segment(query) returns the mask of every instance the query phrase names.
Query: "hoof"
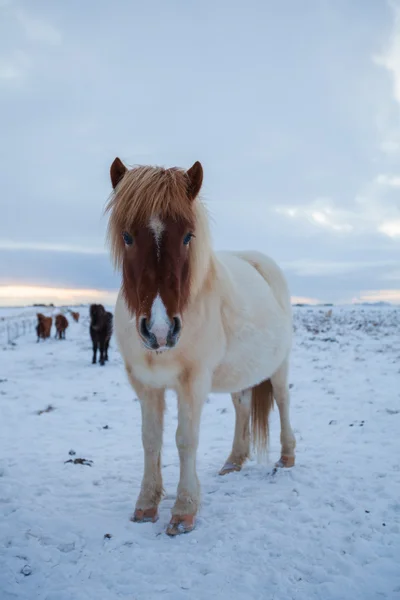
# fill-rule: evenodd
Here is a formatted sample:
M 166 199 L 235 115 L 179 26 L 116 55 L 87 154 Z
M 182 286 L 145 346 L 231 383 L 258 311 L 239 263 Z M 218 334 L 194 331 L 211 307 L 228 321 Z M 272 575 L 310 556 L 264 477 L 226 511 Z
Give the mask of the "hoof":
M 293 456 L 282 455 L 278 462 L 274 465 L 278 468 L 290 468 L 294 466 L 295 462 L 295 457 Z
M 181 534 L 188 533 L 195 528 L 195 515 L 182 515 L 178 516 L 173 516 L 168 526 L 166 531 L 167 535 L 173 537 Z
M 151 508 L 143 510 L 141 509 L 136 509 L 132 517 L 131 516 L 131 521 L 138 523 L 142 523 L 151 522 L 155 523 L 158 519 L 158 512 L 157 508 Z
M 229 473 L 242 471 L 241 470 L 241 466 L 234 463 L 228 462 L 226 462 L 222 469 L 219 471 L 219 475 L 223 476 Z

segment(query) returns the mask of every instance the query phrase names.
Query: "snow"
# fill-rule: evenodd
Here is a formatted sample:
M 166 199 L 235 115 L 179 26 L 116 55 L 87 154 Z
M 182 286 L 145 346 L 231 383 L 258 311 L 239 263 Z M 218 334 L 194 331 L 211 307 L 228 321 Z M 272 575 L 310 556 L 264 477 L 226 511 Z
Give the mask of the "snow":
M 172 393 L 168 398 L 163 459 L 164 484 L 167 494 L 160 507 L 160 520 L 155 524 L 135 524 L 129 521 L 139 489 L 142 473 L 140 406 L 124 375 L 121 359 L 113 341 L 107 366 L 92 365 L 87 306 L 78 325 L 70 320 L 66 341 L 50 339 L 38 344 L 33 331 L 0 348 L 0 600 L 116 600 L 189 599 L 270 600 L 363 600 L 400 598 L 400 309 L 383 307 L 334 308 L 330 319 L 322 308 L 295 308 L 295 340 L 291 374 L 292 420 L 297 438 L 297 463 L 294 469 L 274 473 L 273 465 L 250 461 L 241 472 L 220 477 L 217 472 L 228 456 L 233 437 L 234 411 L 229 396 L 211 395 L 204 409 L 197 469 L 202 486 L 203 502 L 195 532 L 171 540 L 165 533 L 178 481 L 179 465 L 175 444 L 176 406 Z M 279 458 L 279 418 L 275 409 L 271 424 L 271 462 Z M 74 465 L 76 457 L 94 462 Z

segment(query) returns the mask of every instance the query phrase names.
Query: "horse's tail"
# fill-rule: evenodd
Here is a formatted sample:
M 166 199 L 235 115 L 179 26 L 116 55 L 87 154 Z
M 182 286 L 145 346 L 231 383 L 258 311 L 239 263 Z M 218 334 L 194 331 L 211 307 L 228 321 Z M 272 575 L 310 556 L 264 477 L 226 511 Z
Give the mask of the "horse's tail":
M 267 379 L 252 388 L 251 403 L 251 425 L 252 441 L 253 445 L 256 450 L 258 455 L 264 454 L 268 450 L 269 432 L 269 416 L 274 404 L 273 391 L 271 380 Z

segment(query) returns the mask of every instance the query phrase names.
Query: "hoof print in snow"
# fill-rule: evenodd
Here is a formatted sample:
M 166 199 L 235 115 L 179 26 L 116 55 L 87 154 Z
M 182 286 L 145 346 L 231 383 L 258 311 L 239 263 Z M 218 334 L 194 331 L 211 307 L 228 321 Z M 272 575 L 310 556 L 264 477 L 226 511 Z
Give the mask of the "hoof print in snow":
M 72 449 L 67 453 L 71 456 L 75 456 L 76 454 L 76 452 Z
M 107 533 L 105 534 L 104 535 L 104 539 L 110 539 L 112 538 L 112 534 L 108 533 Z
M 51 412 L 55 410 L 55 409 L 52 405 L 48 405 L 46 409 L 41 410 L 37 411 L 37 414 L 40 415 L 42 414 Z
M 30 576 L 32 572 L 32 570 L 30 566 L 28 565 L 24 565 L 21 570 L 20 572 L 25 576 Z
M 337 421 L 335 420 L 331 420 L 329 423 L 329 425 L 336 425 L 337 423 Z
M 93 461 L 91 460 L 86 459 L 82 458 L 76 458 L 74 459 L 70 459 L 66 461 L 64 461 L 64 464 L 69 463 L 84 465 L 92 467 Z
M 106 425 L 101 428 L 105 430 L 109 429 L 111 428 L 107 425 Z
M 351 427 L 356 426 L 363 427 L 365 422 L 364 420 L 360 421 L 356 421 L 348 425 Z

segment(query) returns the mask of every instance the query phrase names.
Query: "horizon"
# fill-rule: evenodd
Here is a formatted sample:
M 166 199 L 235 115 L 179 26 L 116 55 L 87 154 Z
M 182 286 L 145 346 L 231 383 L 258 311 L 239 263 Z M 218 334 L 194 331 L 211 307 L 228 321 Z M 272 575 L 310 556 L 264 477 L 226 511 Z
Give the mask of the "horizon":
M 400 229 L 400 0 L 365 4 L 362 0 L 346 3 L 312 0 L 309 9 L 254 0 L 251 4 L 203 1 L 201 15 L 195 6 L 175 1 L 168 7 L 160 0 L 151 5 L 121 0 L 119 11 L 112 11 L 105 0 L 98 1 L 95 12 L 73 0 L 66 5 L 24 0 L 0 0 L 0 101 L 3 147 L 0 240 L 0 305 L 53 298 L 57 301 L 115 297 L 121 276 L 114 272 L 105 245 L 107 221 L 103 211 L 111 190 L 109 167 L 117 155 L 126 163 L 189 167 L 198 159 L 205 169 L 202 196 L 212 217 L 211 226 L 215 250 L 257 249 L 274 258 L 285 274 L 293 297 L 306 299 L 308 304 L 379 302 L 400 303 Z
M 35 306 L 52 307 L 71 307 L 86 306 L 92 303 L 102 303 L 109 306 L 114 306 L 119 290 L 79 290 L 43 287 L 39 287 L 32 290 L 32 286 L 0 286 L 0 308 L 26 308 Z M 395 297 L 391 299 L 389 294 L 388 299 L 384 300 L 380 295 L 377 296 L 372 293 L 359 298 L 354 298 L 347 302 L 336 302 L 322 301 L 311 298 L 303 297 L 291 296 L 291 302 L 292 306 L 298 306 L 302 305 L 313 306 L 352 306 L 361 305 L 386 304 L 395 307 L 400 304 Z

